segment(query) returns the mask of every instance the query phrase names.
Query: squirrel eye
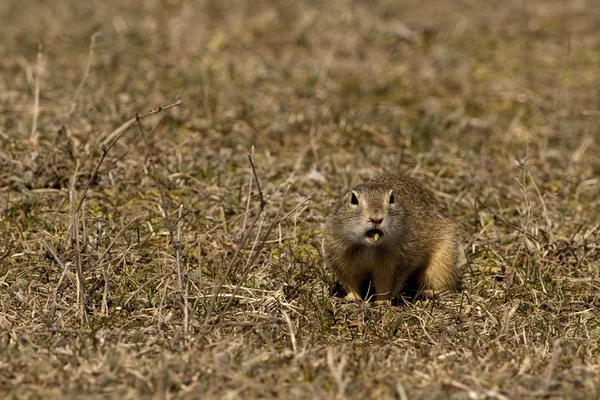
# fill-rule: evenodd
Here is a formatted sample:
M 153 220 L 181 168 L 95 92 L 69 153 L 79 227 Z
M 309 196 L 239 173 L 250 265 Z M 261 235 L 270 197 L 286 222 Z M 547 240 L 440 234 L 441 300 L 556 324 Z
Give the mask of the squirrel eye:
M 393 192 L 390 193 L 389 204 L 394 204 L 395 202 L 395 197 Z
M 351 195 L 351 204 L 356 205 L 360 204 L 359 203 L 357 196 L 353 193 Z

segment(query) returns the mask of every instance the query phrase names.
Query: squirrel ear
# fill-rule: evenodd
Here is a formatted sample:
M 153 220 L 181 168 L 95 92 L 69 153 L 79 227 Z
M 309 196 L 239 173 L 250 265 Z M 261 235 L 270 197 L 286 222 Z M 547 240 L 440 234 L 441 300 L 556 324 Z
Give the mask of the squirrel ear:
M 354 205 L 358 205 L 359 203 L 358 197 L 354 191 L 351 194 L 350 202 Z
M 393 190 L 391 190 L 389 196 L 389 204 L 394 204 L 395 202 L 395 198 Z

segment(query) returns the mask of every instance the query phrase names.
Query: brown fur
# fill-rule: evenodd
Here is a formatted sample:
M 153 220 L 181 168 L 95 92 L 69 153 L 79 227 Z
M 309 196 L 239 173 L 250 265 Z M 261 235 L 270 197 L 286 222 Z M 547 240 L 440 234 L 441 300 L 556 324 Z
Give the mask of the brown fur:
M 414 289 L 438 292 L 460 288 L 459 249 L 455 225 L 443 215 L 433 194 L 415 179 L 405 176 L 386 174 L 377 176 L 366 183 L 358 186 L 345 196 L 336 211 L 329 217 L 325 231 L 325 256 L 327 262 L 351 296 L 365 299 L 386 300 L 398 297 L 409 279 L 418 286 Z M 374 236 L 368 231 L 376 228 L 381 233 L 379 240 L 373 241 Z

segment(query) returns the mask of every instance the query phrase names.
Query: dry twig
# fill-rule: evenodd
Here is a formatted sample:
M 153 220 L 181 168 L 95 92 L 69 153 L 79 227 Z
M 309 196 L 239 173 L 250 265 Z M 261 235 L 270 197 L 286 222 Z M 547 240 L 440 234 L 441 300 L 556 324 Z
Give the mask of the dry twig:
M 101 147 L 103 152 L 100 160 L 88 181 L 81 197 L 79 201 L 78 208 L 79 209 L 84 200 L 91 185 L 98 173 L 99 169 L 110 150 L 116 143 L 135 123 L 140 121 L 146 117 L 166 110 L 181 105 L 183 101 L 179 100 L 174 103 L 166 106 L 159 106 L 157 109 L 153 109 L 144 114 L 140 115 L 137 114 L 114 131 L 102 142 Z
M 38 48 L 37 59 L 35 71 L 35 81 L 34 104 L 34 109 L 32 127 L 30 136 L 30 140 L 33 144 L 37 144 L 39 135 L 37 131 L 39 112 L 40 83 L 40 77 L 42 73 L 42 45 L 39 45 Z
M 208 326 L 210 318 L 215 305 L 224 284 L 224 280 L 229 274 L 238 258 L 241 251 L 245 245 L 258 220 L 262 214 L 265 208 L 266 202 L 262 196 L 262 191 L 258 190 L 261 197 L 260 206 L 257 215 L 253 220 L 247 232 L 245 232 L 235 252 L 227 266 L 226 270 L 223 277 L 215 289 L 215 296 L 211 300 L 211 302 L 205 316 L 204 325 Z M 248 155 L 251 162 L 253 173 L 256 174 L 250 155 Z M 254 175 L 257 182 L 258 182 L 258 178 Z M 260 184 L 256 186 L 260 189 Z
M 82 267 L 81 258 L 81 254 L 79 234 L 79 226 L 78 209 L 75 202 L 76 194 L 75 184 L 79 166 L 79 161 L 75 169 L 75 170 L 69 191 L 70 209 L 72 239 L 74 251 L 75 266 L 77 277 L 77 302 L 79 310 L 81 324 L 87 323 L 86 301 L 85 294 L 85 280 Z
M 189 310 L 187 294 L 187 284 L 184 280 L 184 276 L 182 272 L 181 263 L 182 256 L 181 245 L 181 228 L 183 216 L 183 205 L 180 205 L 179 209 L 177 227 L 177 233 L 175 245 L 176 251 L 176 267 L 178 279 L 178 284 L 180 293 L 183 299 L 184 325 L 184 332 L 187 336 L 188 331 L 189 321 Z

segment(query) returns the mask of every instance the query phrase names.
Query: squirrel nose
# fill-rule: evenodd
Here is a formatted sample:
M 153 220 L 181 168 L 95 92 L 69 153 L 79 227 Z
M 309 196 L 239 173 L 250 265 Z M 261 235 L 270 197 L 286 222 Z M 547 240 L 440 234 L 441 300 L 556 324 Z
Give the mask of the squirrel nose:
M 383 217 L 375 216 L 377 217 L 369 217 L 369 221 L 376 225 L 378 225 L 382 223 L 383 221 Z

